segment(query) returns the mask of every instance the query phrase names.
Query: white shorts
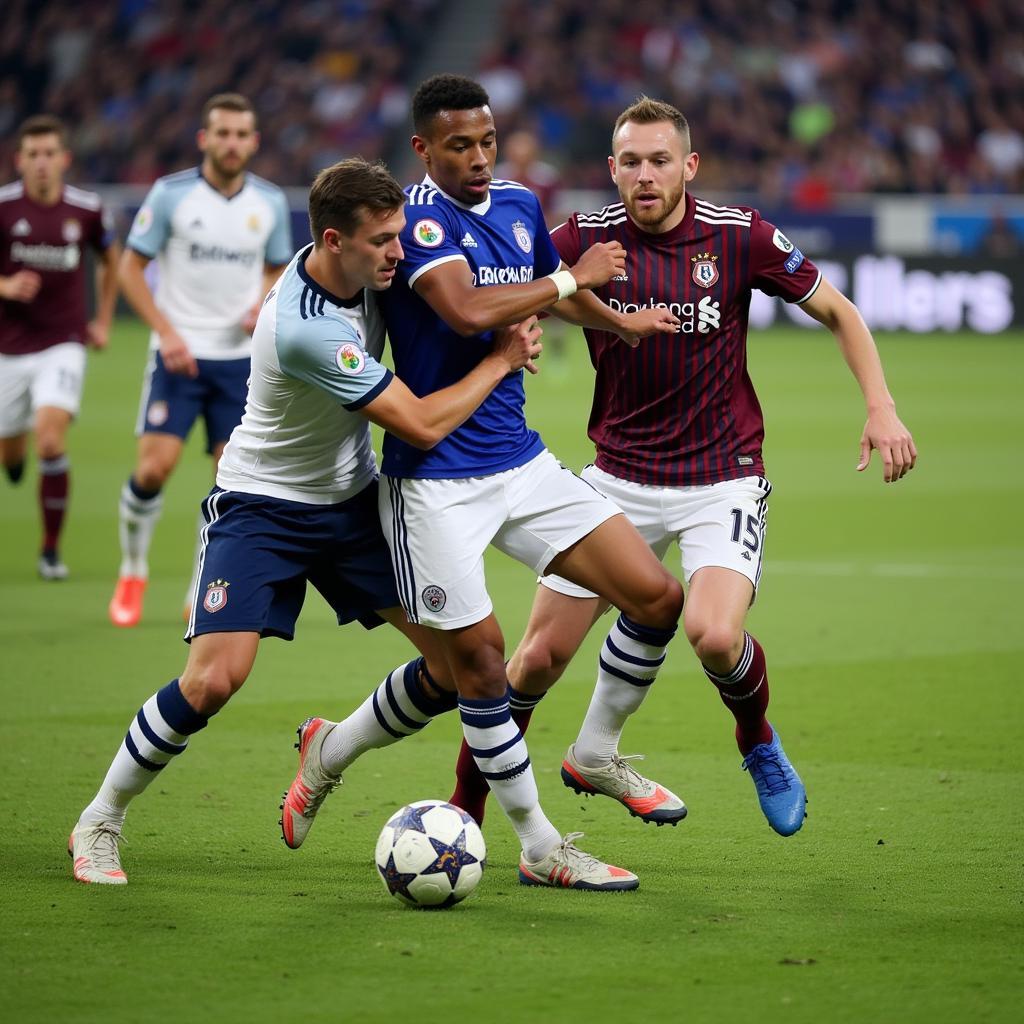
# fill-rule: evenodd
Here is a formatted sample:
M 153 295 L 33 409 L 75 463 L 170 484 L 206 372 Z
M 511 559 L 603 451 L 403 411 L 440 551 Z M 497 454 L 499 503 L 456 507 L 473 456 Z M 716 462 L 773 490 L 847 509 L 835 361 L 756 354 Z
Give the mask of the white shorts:
M 42 407 L 56 407 L 76 416 L 80 407 L 86 360 L 85 346 L 76 342 L 65 342 L 37 352 L 18 355 L 0 354 L 0 437 L 14 437 L 27 432 L 32 426 L 33 414 Z
M 658 558 L 662 559 L 673 539 L 679 544 L 684 579 L 688 584 L 694 572 L 705 566 L 726 567 L 740 573 L 750 580 L 756 593 L 761 573 L 767 514 L 767 499 L 772 487 L 765 477 L 753 476 L 713 484 L 683 487 L 664 487 L 624 481 L 591 465 L 582 470 L 582 478 L 613 501 L 627 516 Z M 590 598 L 599 596 L 559 576 L 549 575 L 538 581 L 550 589 L 573 597 Z
M 410 621 L 442 629 L 455 629 L 477 623 L 491 614 L 492 604 L 487 592 L 483 556 L 489 543 L 541 574 L 552 559 L 621 511 L 546 451 L 519 468 L 482 477 L 459 479 L 419 479 L 382 477 L 379 495 L 380 520 L 391 551 L 400 598 Z

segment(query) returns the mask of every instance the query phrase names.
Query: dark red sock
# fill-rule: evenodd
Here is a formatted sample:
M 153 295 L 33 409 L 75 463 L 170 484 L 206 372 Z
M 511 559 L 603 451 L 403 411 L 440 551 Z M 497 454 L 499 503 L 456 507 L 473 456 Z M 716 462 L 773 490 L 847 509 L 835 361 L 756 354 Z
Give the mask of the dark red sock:
M 461 808 L 471 815 L 479 825 L 483 825 L 486 801 L 490 790 L 488 784 L 481 774 L 467 743 L 463 739 L 459 753 L 456 768 L 456 787 L 448 802 Z M 521 734 L 525 735 L 534 709 L 540 698 L 525 697 L 509 687 L 511 718 L 520 730 Z
M 68 501 L 70 469 L 69 462 L 65 454 L 52 459 L 44 459 L 40 461 L 39 500 L 44 531 L 43 550 L 49 552 L 57 552 Z
M 737 665 L 727 675 L 719 676 L 704 666 L 705 674 L 718 690 L 723 703 L 733 715 L 736 721 L 735 735 L 740 752 L 746 756 L 756 745 L 771 742 L 773 732 L 765 716 L 769 701 L 769 689 L 764 652 L 757 640 L 746 632 L 743 652 Z

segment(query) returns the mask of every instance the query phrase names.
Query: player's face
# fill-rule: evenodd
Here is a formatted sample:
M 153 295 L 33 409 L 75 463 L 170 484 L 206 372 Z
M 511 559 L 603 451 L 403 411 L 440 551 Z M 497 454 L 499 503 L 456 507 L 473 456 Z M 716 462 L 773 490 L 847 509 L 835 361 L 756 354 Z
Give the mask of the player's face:
M 70 160 L 70 155 L 61 142 L 60 136 L 55 133 L 42 134 L 25 136 L 16 155 L 16 167 L 31 195 L 49 194 L 59 189 Z
M 210 112 L 208 126 L 198 132 L 197 140 L 200 151 L 204 154 L 204 160 L 217 175 L 223 178 L 231 179 L 242 173 L 258 149 L 259 135 L 255 128 L 255 117 L 251 111 L 234 111 L 215 108 Z
M 360 223 L 352 235 L 337 234 L 340 268 L 347 286 L 357 290 L 364 287 L 379 291 L 389 288 L 395 276 L 397 265 L 404 255 L 399 236 L 406 223 L 404 208 L 389 212 L 364 213 Z
M 681 221 L 685 213 L 685 185 L 695 177 L 699 158 L 696 153 L 687 151 L 682 137 L 670 121 L 648 124 L 624 123 L 613 140 L 613 154 L 609 159 L 609 168 L 622 200 L 631 218 L 644 229 L 656 233 L 669 230 Z
M 484 106 L 468 110 L 441 111 L 434 117 L 429 135 L 413 137 L 413 147 L 425 164 L 430 177 L 446 194 L 466 204 L 475 205 L 486 200 L 496 158 L 496 133 L 490 107 Z

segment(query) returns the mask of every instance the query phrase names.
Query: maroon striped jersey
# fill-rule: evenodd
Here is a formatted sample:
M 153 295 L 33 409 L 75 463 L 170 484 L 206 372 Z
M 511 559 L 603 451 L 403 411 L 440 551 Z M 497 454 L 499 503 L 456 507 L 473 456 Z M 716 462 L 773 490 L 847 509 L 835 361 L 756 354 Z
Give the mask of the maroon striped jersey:
M 563 261 L 570 266 L 595 242 L 619 241 L 627 251 L 626 273 L 593 291 L 613 309 L 626 313 L 653 306 L 667 307 L 683 322 L 680 334 L 647 336 L 634 350 L 611 332 L 584 329 L 597 376 L 588 432 L 597 449 L 597 467 L 623 480 L 665 486 L 703 485 L 750 475 L 765 475 L 762 458 L 763 418 L 747 369 L 746 339 L 752 288 L 798 303 L 811 297 L 822 279 L 819 270 L 776 228 L 751 208 L 717 206 L 686 194 L 686 213 L 680 225 L 662 235 L 645 232 L 633 223 L 621 202 L 593 214 L 575 214 L 551 234 Z
M 104 213 L 99 195 L 66 185 L 59 201 L 51 206 L 41 205 L 28 197 L 20 181 L 0 188 L 0 275 L 9 276 L 23 269 L 34 271 L 41 276 L 41 288 L 31 302 L 0 300 L 0 354 L 15 355 L 36 352 L 67 341 L 85 343 L 85 329 L 88 317 L 84 248 L 88 246 L 99 252 L 105 251 L 114 240 L 112 222 Z

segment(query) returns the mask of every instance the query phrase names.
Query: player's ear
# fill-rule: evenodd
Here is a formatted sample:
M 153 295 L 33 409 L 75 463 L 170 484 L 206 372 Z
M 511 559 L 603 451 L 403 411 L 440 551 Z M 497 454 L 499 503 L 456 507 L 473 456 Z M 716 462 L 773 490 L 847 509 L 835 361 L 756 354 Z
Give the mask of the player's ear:
M 699 164 L 699 154 L 695 152 L 691 152 L 687 158 L 684 167 L 684 181 L 689 182 L 695 178 Z
M 616 162 L 614 156 L 608 156 L 608 163 L 609 171 L 613 182 L 617 183 L 616 174 L 617 169 L 616 166 Z
M 429 166 L 430 160 L 426 142 L 420 135 L 414 135 L 411 140 L 411 144 L 413 149 L 416 154 L 423 162 Z
M 201 152 L 205 153 L 207 138 L 206 128 L 200 128 L 196 134 L 196 143 L 197 147 Z
M 323 245 L 326 250 L 334 255 L 338 255 L 342 250 L 342 236 L 340 232 L 333 228 L 326 228 L 323 233 L 322 238 Z
M 259 131 L 255 131 L 253 134 L 253 153 L 259 151 L 261 138 Z

